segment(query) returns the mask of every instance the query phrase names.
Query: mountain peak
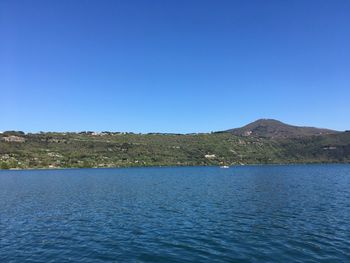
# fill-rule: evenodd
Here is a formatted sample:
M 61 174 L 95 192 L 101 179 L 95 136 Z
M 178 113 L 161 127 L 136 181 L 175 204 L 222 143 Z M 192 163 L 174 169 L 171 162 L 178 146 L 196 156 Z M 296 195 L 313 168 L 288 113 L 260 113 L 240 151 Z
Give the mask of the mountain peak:
M 226 131 L 234 134 L 240 136 L 264 137 L 271 138 L 291 138 L 309 136 L 313 136 L 327 134 L 337 133 L 337 131 L 312 127 L 303 127 L 290 125 L 274 119 L 259 119 L 240 128 L 232 129 Z
M 280 121 L 275 119 L 261 118 L 262 119 L 257 119 L 259 120 L 254 121 L 247 125 L 255 124 L 270 125 L 276 124 L 283 125 L 288 125 Z

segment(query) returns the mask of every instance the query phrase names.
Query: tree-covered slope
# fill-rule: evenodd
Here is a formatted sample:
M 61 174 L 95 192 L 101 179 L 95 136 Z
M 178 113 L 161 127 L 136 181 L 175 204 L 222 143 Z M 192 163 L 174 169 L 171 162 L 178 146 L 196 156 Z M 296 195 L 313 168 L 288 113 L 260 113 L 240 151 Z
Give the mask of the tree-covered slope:
M 231 129 L 226 131 L 238 136 L 264 137 L 271 138 L 291 138 L 300 137 L 322 135 L 339 133 L 333 130 L 327 129 L 323 129 L 311 127 L 303 127 L 286 124 L 277 120 L 269 119 L 260 119 L 247 125 L 240 128 Z
M 303 163 L 326 162 L 350 162 L 350 132 L 342 132 L 313 136 L 312 135 L 295 137 L 276 137 L 238 136 L 227 132 L 219 133 L 183 135 L 179 134 L 143 134 L 121 133 L 52 133 L 26 134 L 13 132 L 0 133 L 0 168 L 7 168 L 88 167 L 111 167 L 169 165 L 219 165 L 277 163 Z

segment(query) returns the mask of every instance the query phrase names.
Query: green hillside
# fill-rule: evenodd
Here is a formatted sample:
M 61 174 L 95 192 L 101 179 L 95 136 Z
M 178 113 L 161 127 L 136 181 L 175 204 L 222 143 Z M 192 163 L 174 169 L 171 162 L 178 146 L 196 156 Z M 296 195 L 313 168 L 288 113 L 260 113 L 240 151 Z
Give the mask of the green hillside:
M 0 165 L 1 169 L 18 168 L 50 168 L 73 167 L 118 167 L 141 166 L 166 166 L 211 165 L 257 164 L 276 163 L 350 163 L 350 132 L 333 132 L 326 134 L 295 136 L 270 136 L 236 135 L 231 132 L 224 132 L 205 134 L 149 134 L 115 133 L 110 132 L 98 133 L 87 132 L 77 133 L 49 133 L 27 134 L 19 132 L 5 132 L 0 135 Z

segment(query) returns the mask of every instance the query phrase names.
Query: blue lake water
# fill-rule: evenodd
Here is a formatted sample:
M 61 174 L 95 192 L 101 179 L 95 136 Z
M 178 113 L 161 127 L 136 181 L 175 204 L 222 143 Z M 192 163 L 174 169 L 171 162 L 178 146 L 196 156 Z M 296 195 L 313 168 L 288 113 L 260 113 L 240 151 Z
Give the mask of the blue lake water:
M 214 167 L 156 168 L 96 169 L 6 171 L 0 171 L 0 262 L 189 262 L 350 262 L 350 165 L 293 165 L 289 166 L 248 166 L 225 169 Z

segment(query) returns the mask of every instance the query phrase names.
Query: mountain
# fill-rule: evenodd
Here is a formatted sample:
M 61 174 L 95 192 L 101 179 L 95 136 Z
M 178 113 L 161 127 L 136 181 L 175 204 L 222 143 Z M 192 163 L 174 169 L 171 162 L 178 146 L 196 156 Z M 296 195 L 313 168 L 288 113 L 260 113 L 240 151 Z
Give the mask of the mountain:
M 289 125 L 277 120 L 271 119 L 260 119 L 240 128 L 231 129 L 225 131 L 233 134 L 239 136 L 261 137 L 270 138 L 296 138 L 300 137 L 321 135 L 332 134 L 338 133 L 338 131 L 328 129 L 324 129 L 311 127 L 304 127 Z

